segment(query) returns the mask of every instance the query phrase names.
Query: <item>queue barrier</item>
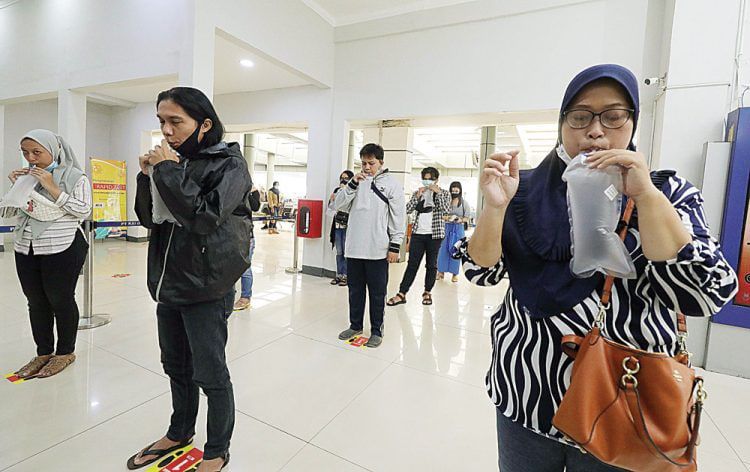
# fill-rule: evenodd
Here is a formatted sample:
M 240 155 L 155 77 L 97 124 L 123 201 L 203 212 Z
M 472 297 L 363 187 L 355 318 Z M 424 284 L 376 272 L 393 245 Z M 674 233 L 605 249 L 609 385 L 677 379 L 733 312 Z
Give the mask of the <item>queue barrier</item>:
M 104 313 L 93 313 L 93 292 L 94 238 L 94 230 L 98 228 L 128 227 L 141 226 L 140 221 L 96 221 L 86 220 L 83 224 L 84 233 L 89 244 L 89 248 L 83 270 L 84 282 L 84 301 L 83 314 L 79 321 L 79 329 L 91 329 L 108 324 L 111 320 L 111 315 Z M 294 245 L 293 266 L 284 270 L 288 273 L 295 274 L 300 272 L 298 265 L 299 239 L 296 233 L 297 217 L 273 217 L 265 216 L 259 217 L 253 216 L 253 222 L 258 222 L 271 220 L 292 222 L 294 226 Z M 0 234 L 14 232 L 14 226 L 0 226 Z

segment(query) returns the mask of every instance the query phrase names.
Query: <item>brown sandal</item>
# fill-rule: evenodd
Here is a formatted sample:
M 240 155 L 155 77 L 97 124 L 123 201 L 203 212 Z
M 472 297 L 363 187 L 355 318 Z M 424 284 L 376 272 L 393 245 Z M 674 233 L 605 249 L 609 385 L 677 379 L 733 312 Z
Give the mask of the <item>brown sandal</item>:
M 69 354 L 53 356 L 45 366 L 41 369 L 37 375 L 38 378 L 45 378 L 53 376 L 59 373 L 75 361 L 76 357 L 74 353 Z
M 52 359 L 53 355 L 46 355 L 42 356 L 35 356 L 32 360 L 15 372 L 15 374 L 24 379 L 35 377 L 44 366 Z
M 432 305 L 433 302 L 432 299 L 431 293 L 427 292 L 424 292 L 422 296 L 422 304 L 425 305 Z
M 406 299 L 404 295 L 398 293 L 390 299 L 385 303 L 389 306 L 395 306 L 406 303 Z

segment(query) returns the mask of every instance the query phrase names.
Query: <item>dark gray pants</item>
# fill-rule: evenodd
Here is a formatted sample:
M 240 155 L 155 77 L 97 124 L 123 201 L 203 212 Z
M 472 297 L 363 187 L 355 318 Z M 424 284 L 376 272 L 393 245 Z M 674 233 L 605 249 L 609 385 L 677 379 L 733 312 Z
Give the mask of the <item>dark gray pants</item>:
M 532 431 L 504 416 L 499 409 L 496 409 L 499 462 L 499 472 L 617 472 L 622 470 L 601 463 L 590 455 L 583 453 L 578 449 L 540 435 Z
M 228 450 L 234 426 L 235 416 L 233 388 L 226 362 L 225 349 L 228 337 L 227 319 L 232 312 L 235 293 L 233 289 L 222 299 L 189 305 L 175 305 L 157 304 L 157 313 L 159 341 L 161 351 L 161 359 L 165 372 L 170 378 L 173 412 L 167 436 L 172 441 L 182 441 L 194 436 L 199 403 L 199 388 L 203 389 L 208 401 L 207 440 L 204 451 L 204 460 L 222 457 Z

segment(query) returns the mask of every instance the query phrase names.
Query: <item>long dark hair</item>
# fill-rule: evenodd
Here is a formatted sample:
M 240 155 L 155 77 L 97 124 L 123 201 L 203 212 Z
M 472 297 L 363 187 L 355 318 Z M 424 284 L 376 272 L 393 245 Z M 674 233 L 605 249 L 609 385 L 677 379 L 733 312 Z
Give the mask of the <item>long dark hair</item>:
M 449 187 L 449 190 L 456 187 L 462 192 L 459 196 L 460 206 L 462 206 L 463 208 L 464 203 L 462 186 L 461 182 L 457 181 L 452 181 Z M 453 199 L 453 197 L 451 194 L 451 199 Z
M 203 138 L 200 142 L 200 149 L 212 146 L 221 142 L 224 136 L 225 130 L 223 125 L 217 114 L 213 105 L 206 95 L 201 91 L 195 88 L 189 87 L 174 87 L 168 90 L 162 91 L 158 96 L 156 105 L 158 109 L 159 103 L 165 100 L 170 100 L 182 107 L 189 116 L 198 122 L 198 126 L 201 126 L 206 119 L 210 119 L 212 123 L 212 127 L 204 134 Z

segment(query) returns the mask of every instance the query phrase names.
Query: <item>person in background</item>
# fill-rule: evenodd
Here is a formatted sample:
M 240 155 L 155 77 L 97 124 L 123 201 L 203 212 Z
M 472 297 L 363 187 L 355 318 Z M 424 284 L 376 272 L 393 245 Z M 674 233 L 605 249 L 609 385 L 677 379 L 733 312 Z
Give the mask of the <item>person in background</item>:
M 250 308 L 252 295 L 253 280 L 252 265 L 241 275 L 241 291 L 240 298 L 234 303 L 234 311 L 240 311 Z M 254 185 L 249 196 L 250 209 L 254 212 L 258 211 L 260 207 L 260 192 Z M 253 233 L 253 227 L 251 224 L 251 235 L 249 253 L 249 260 L 251 264 L 256 242 Z
M 459 181 L 455 181 L 450 184 L 451 203 L 449 212 L 444 218 L 446 222 L 445 227 L 445 231 L 446 235 L 441 245 L 438 257 L 438 270 L 437 279 L 442 280 L 446 272 L 453 274 L 452 278 L 452 282 L 458 282 L 458 274 L 460 270 L 460 262 L 452 257 L 453 248 L 456 243 L 465 237 L 465 229 L 470 219 L 472 209 L 463 197 L 462 186 Z
M 328 208 L 335 212 L 331 228 L 330 239 L 332 246 L 336 252 L 336 258 L 337 270 L 336 277 L 331 281 L 331 285 L 347 286 L 347 269 L 345 251 L 346 231 L 349 214 L 344 211 L 335 211 L 335 203 L 336 193 L 346 186 L 349 181 L 354 177 L 354 173 L 350 170 L 346 170 L 341 173 L 340 178 L 339 186 L 334 190 L 329 198 Z
M 267 195 L 268 199 L 268 205 L 270 212 L 268 227 L 268 234 L 279 234 L 277 227 L 277 219 L 281 213 L 281 196 L 279 188 L 279 182 L 275 180 L 271 189 L 269 190 Z
M 414 192 L 406 207 L 407 215 L 415 211 L 417 216 L 413 226 L 409 249 L 408 264 L 401 283 L 398 293 L 387 301 L 388 307 L 406 303 L 406 296 L 415 278 L 423 257 L 426 259 L 426 267 L 424 289 L 422 300 L 422 305 L 432 305 L 432 296 L 431 292 L 436 280 L 438 254 L 441 243 L 445 236 L 445 217 L 449 210 L 451 198 L 449 192 L 438 185 L 439 171 L 432 167 L 426 167 L 421 171 L 422 185 L 418 190 Z
M 0 217 L 20 217 L 16 226 L 14 248 L 17 275 L 28 302 L 29 317 L 37 355 L 15 373 L 21 378 L 48 377 L 58 374 L 74 361 L 79 318 L 79 310 L 75 298 L 75 288 L 89 248 L 80 225 L 90 214 L 92 207 L 91 184 L 76 158 L 72 149 L 63 138 L 48 130 L 36 129 L 27 133 L 20 142 L 22 154 L 30 166 L 10 173 L 9 178 L 14 185 L 20 176 L 32 176 L 37 183 L 26 208 L 3 208 Z M 58 338 L 55 346 L 55 327 Z
M 233 307 L 236 282 L 250 265 L 248 256 L 252 237 L 252 211 L 249 204 L 252 182 L 246 162 L 237 143 L 223 142 L 224 128 L 210 100 L 198 88 L 176 87 L 158 94 L 157 115 L 164 138 L 161 144 L 139 158 L 141 170 L 137 178 L 135 210 L 142 225 L 152 231 L 149 241 L 147 287 L 157 304 L 156 313 L 161 361 L 170 382 L 172 413 L 166 434 L 127 459 L 127 468 L 132 470 L 144 467 L 193 442 L 201 388 L 208 399 L 207 440 L 202 461 L 196 472 L 215 472 L 224 468 L 230 460 L 229 449 L 235 421 L 235 408 L 233 387 L 225 353 L 228 337 L 228 319 Z M 172 221 L 154 213 L 157 197 L 168 208 Z
M 359 151 L 363 170 L 354 176 L 343 189 L 336 193 L 335 210 L 349 212 L 345 250 L 347 261 L 350 327 L 338 334 L 340 340 L 351 340 L 362 333 L 366 295 L 369 291 L 369 302 L 371 333 L 365 347 L 376 348 L 382 343 L 383 333 L 384 306 L 388 279 L 388 264 L 397 262 L 405 231 L 404 191 L 400 183 L 383 167 L 384 153 L 382 146 L 370 142 Z

